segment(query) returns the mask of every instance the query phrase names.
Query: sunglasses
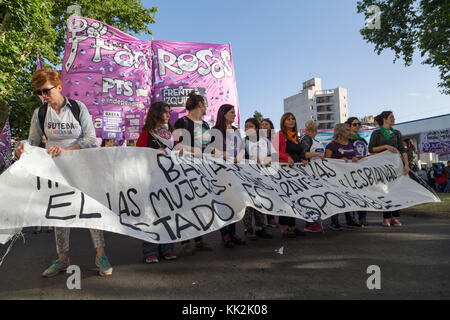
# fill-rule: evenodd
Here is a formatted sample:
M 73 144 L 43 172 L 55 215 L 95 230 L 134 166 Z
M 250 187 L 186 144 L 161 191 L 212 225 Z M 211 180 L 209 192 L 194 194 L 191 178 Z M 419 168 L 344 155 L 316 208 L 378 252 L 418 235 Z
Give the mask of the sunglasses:
M 53 86 L 52 88 L 39 90 L 35 90 L 35 94 L 39 96 L 41 96 L 45 94 L 45 95 L 49 95 L 51 90 L 57 86 Z
M 361 123 L 352 123 L 352 126 L 356 127 L 357 126 L 361 126 Z

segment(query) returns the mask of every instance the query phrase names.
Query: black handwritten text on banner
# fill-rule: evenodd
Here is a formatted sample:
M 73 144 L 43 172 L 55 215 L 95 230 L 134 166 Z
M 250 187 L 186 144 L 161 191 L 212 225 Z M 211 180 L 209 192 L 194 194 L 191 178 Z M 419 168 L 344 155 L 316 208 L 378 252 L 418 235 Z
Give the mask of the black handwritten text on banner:
M 264 213 L 287 216 L 309 221 L 328 218 L 335 214 L 350 211 L 393 211 L 421 203 L 440 201 L 433 194 L 403 174 L 403 166 L 399 155 L 387 152 L 366 158 L 355 163 L 329 159 L 313 161 L 307 166 L 296 165 L 292 167 L 283 164 L 266 167 L 256 163 L 227 163 L 211 157 L 196 158 L 189 154 L 179 157 L 176 153 L 170 157 L 156 150 L 145 148 L 99 148 L 65 152 L 53 160 L 43 149 L 27 146 L 22 158 L 0 176 L 0 230 L 42 225 L 101 229 L 159 243 L 178 242 L 211 232 L 242 219 L 248 205 Z

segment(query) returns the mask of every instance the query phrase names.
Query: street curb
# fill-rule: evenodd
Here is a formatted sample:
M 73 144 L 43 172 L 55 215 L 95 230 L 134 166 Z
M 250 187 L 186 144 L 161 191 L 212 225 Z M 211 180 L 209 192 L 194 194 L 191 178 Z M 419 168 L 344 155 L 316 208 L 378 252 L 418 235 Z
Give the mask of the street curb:
M 443 219 L 450 220 L 450 212 L 431 212 L 427 211 L 415 210 L 408 209 L 406 210 L 401 210 L 401 213 L 405 215 L 415 217 L 426 218 Z

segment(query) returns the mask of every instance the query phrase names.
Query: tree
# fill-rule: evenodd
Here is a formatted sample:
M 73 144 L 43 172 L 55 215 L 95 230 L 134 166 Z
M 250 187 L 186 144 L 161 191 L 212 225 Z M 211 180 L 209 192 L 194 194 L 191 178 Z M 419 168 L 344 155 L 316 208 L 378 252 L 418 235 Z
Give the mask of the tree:
M 31 75 L 36 68 L 37 52 L 40 50 L 46 68 L 59 69 L 63 58 L 67 26 L 67 20 L 70 15 L 67 11 L 68 6 L 76 4 L 80 7 L 80 15 L 102 21 L 126 32 L 151 34 L 148 24 L 155 22 L 154 17 L 157 11 L 156 6 L 149 9 L 143 7 L 140 0 L 82 0 L 78 1 L 68 0 L 0 0 L 0 102 L 9 105 L 10 120 L 12 135 L 24 138 L 28 137 L 29 124 L 33 110 L 40 104 L 39 100 L 33 93 L 33 89 L 31 85 Z M 0 110 L 0 116 L 5 112 Z
M 367 10 L 374 5 L 379 8 L 380 16 L 380 29 L 371 24 L 360 30 L 363 37 L 367 42 L 375 44 L 375 52 L 379 54 L 386 49 L 392 49 L 395 54 L 394 62 L 398 59 L 402 58 L 406 66 L 410 66 L 413 61 L 413 54 L 418 50 L 424 59 L 423 64 L 427 64 L 438 68 L 441 80 L 438 85 L 444 94 L 450 94 L 450 15 L 450 2 L 446 0 L 363 0 L 357 2 L 357 12 L 365 14 L 367 22 L 374 17 L 374 10 Z
M 264 118 L 263 116 L 259 111 L 255 110 L 253 117 L 259 122 L 261 122 Z

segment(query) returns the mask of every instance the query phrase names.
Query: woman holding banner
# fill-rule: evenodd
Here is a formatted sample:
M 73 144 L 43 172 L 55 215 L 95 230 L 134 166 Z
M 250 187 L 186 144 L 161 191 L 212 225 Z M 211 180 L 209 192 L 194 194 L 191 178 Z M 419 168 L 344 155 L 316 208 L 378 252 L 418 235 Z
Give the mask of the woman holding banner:
M 272 133 L 275 129 L 273 123 L 269 118 L 266 118 L 261 121 L 260 126 L 260 130 L 261 134 L 260 139 L 261 140 L 265 141 L 267 146 L 267 158 L 265 159 L 271 159 L 270 157 L 272 153 L 275 149 L 272 144 Z M 279 226 L 278 225 L 275 219 L 275 216 L 271 215 L 267 215 L 267 225 L 273 228 L 277 228 Z M 265 161 L 264 159 L 263 162 Z
M 318 127 L 315 120 L 308 120 L 305 124 L 305 135 L 302 136 L 300 140 L 302 147 L 306 152 L 305 157 L 309 160 L 322 159 L 324 156 L 324 147 L 322 143 L 315 139 L 318 131 Z M 319 232 L 323 231 L 322 224 L 318 221 L 313 222 L 315 223 L 307 222 L 304 229 L 305 232 Z
M 400 153 L 402 157 L 404 165 L 404 174 L 407 175 L 410 169 L 408 163 L 408 159 L 405 147 L 404 146 L 401 133 L 399 131 L 392 128 L 395 123 L 395 119 L 393 113 L 390 111 L 384 111 L 374 118 L 380 127 L 372 133 L 369 145 L 369 153 L 378 153 L 387 150 L 393 153 Z M 399 226 L 403 225 L 397 219 L 400 215 L 400 211 L 387 212 L 384 212 L 382 225 L 387 227 L 394 226 Z
M 241 150 L 241 138 L 238 129 L 232 125 L 234 122 L 236 116 L 234 106 L 228 104 L 224 104 L 219 108 L 214 129 L 219 130 L 223 138 L 223 146 L 222 150 L 217 150 L 218 152 L 222 152 L 224 159 L 231 160 L 235 162 L 239 161 L 244 155 L 245 150 Z M 240 245 L 244 245 L 245 243 L 236 233 L 236 227 L 234 223 L 224 227 L 220 230 L 225 247 L 230 248 L 234 247 L 235 244 Z
M 359 132 L 361 127 L 361 123 L 357 117 L 350 117 L 346 122 L 350 127 L 350 135 L 349 140 L 353 145 L 356 155 L 362 158 L 368 156 L 368 144 L 366 140 L 359 135 Z M 362 226 L 367 226 L 367 218 L 366 220 L 367 212 L 365 211 L 358 211 L 359 224 Z
M 29 137 L 26 142 L 34 146 L 39 146 L 42 140 L 42 136 L 46 136 L 46 147 L 49 154 L 55 157 L 68 150 L 73 150 L 89 148 L 96 144 L 95 130 L 87 108 L 82 102 L 68 99 L 61 94 L 62 84 L 60 75 L 57 71 L 41 69 L 35 72 L 32 77 L 32 83 L 36 90 L 36 94 L 43 97 L 46 103 L 34 111 L 31 121 Z M 69 257 L 69 244 L 70 228 L 56 227 L 55 236 L 58 259 L 53 262 L 51 266 L 42 273 L 42 277 L 52 277 L 67 269 L 70 264 Z M 108 276 L 112 274 L 112 268 L 105 254 L 105 244 L 103 231 L 90 229 L 92 240 L 97 252 L 95 262 L 101 276 Z M 23 142 L 15 149 L 17 157 L 20 157 L 24 150 Z M 65 127 L 70 127 L 70 130 L 59 130 Z
M 280 120 L 280 130 L 277 137 L 279 149 L 279 163 L 287 163 L 291 166 L 300 162 L 305 165 L 307 164 L 306 153 L 299 141 L 298 130 L 295 116 L 291 113 L 285 113 Z M 281 233 L 283 237 L 294 238 L 299 235 L 303 235 L 305 233 L 296 228 L 296 219 L 293 217 L 279 216 L 279 223 L 281 226 Z
M 259 134 L 260 124 L 256 118 L 250 118 L 245 121 L 245 129 L 246 133 L 245 142 L 245 158 L 248 160 L 253 160 L 259 163 L 261 162 L 261 158 L 264 157 L 263 160 L 268 154 L 267 147 L 268 147 L 267 143 L 262 139 L 261 140 Z M 246 209 L 243 221 L 245 229 L 245 236 L 250 239 L 256 239 L 256 237 L 265 238 L 273 238 L 266 230 L 264 226 L 264 214 L 252 207 L 246 207 Z M 253 230 L 252 223 L 253 217 L 255 221 L 255 231 Z
M 188 131 L 190 138 L 187 142 L 182 139 L 177 143 L 185 150 L 201 156 L 204 150 L 211 140 L 209 132 L 210 128 L 207 122 L 201 119 L 206 113 L 206 107 L 204 97 L 196 93 L 193 89 L 189 94 L 186 104 L 186 108 L 189 114 L 178 119 L 175 123 L 175 129 L 183 129 Z M 204 242 L 202 236 L 194 238 L 195 248 L 191 247 L 190 240 L 184 241 L 181 242 L 182 248 L 181 250 L 182 254 L 193 254 L 195 250 L 204 251 L 210 251 L 213 249 Z
M 141 132 L 136 145 L 138 147 L 147 147 L 160 150 L 167 155 L 174 147 L 174 139 L 172 135 L 173 128 L 170 122 L 170 106 L 164 102 L 154 102 L 150 107 L 142 132 Z M 143 254 L 145 263 L 157 263 L 160 261 L 157 259 L 162 257 L 166 260 L 172 260 L 177 258 L 174 252 L 174 243 L 163 244 L 159 244 L 143 241 Z
M 340 159 L 346 161 L 350 160 L 353 162 L 357 162 L 360 158 L 356 154 L 353 144 L 349 141 L 350 133 L 351 133 L 349 125 L 346 123 L 341 124 L 336 124 L 334 130 L 333 140 L 326 146 L 325 153 L 325 158 Z M 352 212 L 345 212 L 347 226 L 352 227 L 361 227 L 361 225 L 355 221 L 352 215 Z M 336 214 L 331 217 L 332 222 L 330 226 L 331 230 L 341 231 L 342 229 L 338 218 L 339 214 Z

